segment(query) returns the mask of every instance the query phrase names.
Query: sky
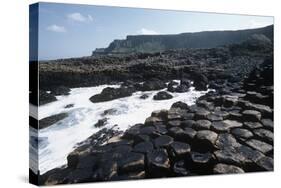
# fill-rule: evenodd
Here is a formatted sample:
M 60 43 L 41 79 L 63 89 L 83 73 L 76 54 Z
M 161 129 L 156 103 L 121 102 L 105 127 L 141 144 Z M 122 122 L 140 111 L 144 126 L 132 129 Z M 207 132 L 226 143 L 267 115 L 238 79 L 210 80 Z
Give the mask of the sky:
M 39 60 L 45 60 L 74 57 L 89 56 L 95 48 L 103 48 L 108 46 L 114 39 L 125 39 L 127 35 L 152 34 L 175 34 L 187 32 L 192 32 L 216 30 L 235 30 L 262 27 L 273 24 L 273 17 L 223 14 L 194 12 L 182 11 L 158 10 L 134 8 L 125 8 L 102 6 L 52 3 L 40 3 L 39 8 L 38 39 L 39 37 L 38 52 L 38 56 Z M 30 30 L 35 29 L 31 27 L 37 27 L 37 24 L 33 24 L 34 26 L 31 25 Z

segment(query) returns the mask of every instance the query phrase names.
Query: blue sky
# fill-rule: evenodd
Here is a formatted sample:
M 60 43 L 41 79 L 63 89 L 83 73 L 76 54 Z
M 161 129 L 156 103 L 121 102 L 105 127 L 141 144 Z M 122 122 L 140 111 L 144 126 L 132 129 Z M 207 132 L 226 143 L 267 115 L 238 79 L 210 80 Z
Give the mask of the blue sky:
M 63 58 L 89 56 L 95 48 L 107 47 L 114 39 L 124 39 L 127 35 L 150 34 L 174 34 L 186 32 L 193 32 L 211 30 L 233 30 L 262 27 L 273 24 L 273 17 L 257 16 L 235 15 L 208 13 L 176 11 L 144 9 L 108 7 L 103 6 L 68 4 L 44 3 L 40 3 L 39 8 L 39 59 L 42 60 Z

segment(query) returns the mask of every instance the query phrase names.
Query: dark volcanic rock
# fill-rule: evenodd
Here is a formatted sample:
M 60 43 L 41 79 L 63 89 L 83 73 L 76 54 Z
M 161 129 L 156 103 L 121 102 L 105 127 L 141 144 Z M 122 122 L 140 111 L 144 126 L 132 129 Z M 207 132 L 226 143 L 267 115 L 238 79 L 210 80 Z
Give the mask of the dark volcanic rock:
M 274 162 L 272 158 L 268 157 L 263 157 L 257 161 L 257 163 L 262 169 L 263 170 L 269 171 L 273 171 L 273 162 Z
M 54 124 L 67 117 L 68 116 L 67 113 L 60 113 L 62 114 L 58 114 L 44 118 L 40 120 L 39 121 L 39 129 L 42 129 L 50 126 Z
M 39 93 L 39 105 L 43 105 L 48 103 L 53 102 L 57 100 L 55 96 L 52 94 L 45 92 L 47 91 L 40 90 Z
M 194 129 L 199 130 L 210 129 L 210 127 L 212 123 L 210 121 L 206 120 L 197 120 L 195 126 L 194 124 Z
M 176 141 L 172 143 L 171 146 L 171 152 L 173 156 L 179 158 L 179 157 L 183 157 L 190 153 L 191 149 L 190 145 L 182 142 L 178 142 Z
M 142 91 L 148 91 L 157 90 L 164 89 L 166 86 L 165 82 L 160 80 L 154 80 L 152 81 L 147 81 L 143 83 L 140 89 Z
M 216 165 L 215 164 L 213 172 L 216 174 L 227 174 L 240 173 L 244 173 L 244 170 L 236 166 L 232 165 L 229 165 L 220 163 Z
M 175 175 L 176 176 L 185 176 L 189 174 L 191 172 L 185 167 L 187 166 L 184 160 L 180 160 L 180 161 L 175 162 L 173 166 L 173 172 Z
M 218 139 L 216 141 L 216 146 L 220 149 L 226 149 L 232 147 L 236 148 L 240 146 L 241 146 L 231 134 L 225 133 L 221 133 L 223 134 L 219 134 Z
M 168 175 L 170 170 L 170 161 L 168 157 L 167 151 L 164 149 L 158 149 L 152 151 L 147 154 L 148 176 L 151 177 L 164 177 Z
M 94 123 L 94 127 L 99 128 L 105 126 L 107 123 L 108 118 L 104 118 L 99 120 L 98 121 L 95 125 Z
M 146 99 L 150 96 L 148 94 L 144 94 L 140 96 L 140 99 Z
M 214 146 L 218 136 L 215 132 L 207 130 L 200 130 L 202 131 L 198 131 L 194 139 L 193 144 L 193 150 L 202 151 L 210 151 L 214 149 L 216 147 Z
M 69 104 L 64 107 L 65 108 L 70 108 L 74 107 L 74 104 Z
M 123 157 L 120 161 L 120 171 L 121 173 L 125 173 L 139 171 L 143 171 L 144 169 L 145 162 L 144 161 L 144 155 L 139 153 L 135 153 L 131 152 L 132 153 L 128 153 L 126 157 Z
M 260 121 L 261 117 L 261 113 L 257 111 L 253 110 L 246 110 L 242 112 L 244 120 L 247 121 L 254 121 L 254 122 L 256 121 Z
M 133 149 L 133 151 L 143 153 L 147 153 L 153 150 L 153 144 L 151 142 L 147 141 L 146 142 L 142 142 L 136 145 L 135 146 Z
M 268 129 L 273 130 L 273 121 L 270 119 L 262 119 L 261 121 L 264 127 Z
M 173 98 L 173 96 L 168 93 L 164 91 L 160 91 L 162 92 L 159 92 L 154 96 L 153 97 L 154 100 L 165 100 Z
M 173 138 L 169 136 L 165 135 L 157 137 L 154 141 L 154 144 L 156 148 L 163 147 L 167 147 L 173 143 Z
M 272 145 L 266 143 L 259 140 L 253 139 L 250 140 L 246 142 L 250 147 L 251 147 L 265 154 L 265 153 L 269 152 L 273 149 Z
M 60 87 L 57 87 L 51 90 L 51 93 L 54 95 L 69 95 L 70 89 L 68 87 L 62 86 L 58 86 Z
M 99 102 L 103 102 L 112 100 L 125 97 L 131 96 L 134 91 L 134 89 L 129 87 L 114 88 L 108 87 L 104 89 L 103 89 L 101 93 L 93 96 L 90 99 L 90 101 L 94 103 Z
M 236 128 L 232 130 L 231 133 L 237 137 L 240 138 L 248 139 L 252 137 L 253 137 L 253 133 L 250 131 L 246 129 L 238 128 Z
M 189 107 L 186 103 L 179 101 L 177 102 L 172 104 L 171 108 L 178 108 L 188 110 L 189 108 Z

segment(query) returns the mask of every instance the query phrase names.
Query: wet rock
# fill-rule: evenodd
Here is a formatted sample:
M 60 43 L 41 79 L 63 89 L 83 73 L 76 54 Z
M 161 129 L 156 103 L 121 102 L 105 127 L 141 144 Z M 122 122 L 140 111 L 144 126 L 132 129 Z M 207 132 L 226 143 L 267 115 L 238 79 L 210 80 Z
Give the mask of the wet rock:
M 185 176 L 189 174 L 190 174 L 190 170 L 189 172 L 186 168 L 186 164 L 184 160 L 180 160 L 180 161 L 175 162 L 173 166 L 173 171 L 176 177 L 177 176 Z
M 188 92 L 190 87 L 186 85 L 181 84 L 175 88 L 174 91 L 178 93 L 181 93 Z
M 99 121 L 95 124 L 94 125 L 95 128 L 99 128 L 105 126 L 107 123 L 108 118 L 105 118 L 98 120 Z
M 239 165 L 243 164 L 247 159 L 246 157 L 239 153 L 233 148 L 231 146 L 231 148 L 215 151 L 214 153 L 217 159 L 220 163 L 224 163 L 228 164 Z
M 194 129 L 199 130 L 210 129 L 210 127 L 212 123 L 210 121 L 206 120 L 197 120 L 195 125 L 194 128 Z
M 242 120 L 242 116 L 243 117 L 241 113 L 240 115 L 240 113 L 235 111 L 231 111 L 230 113 L 229 111 L 229 119 L 231 120 L 235 120 L 239 121 Z
M 264 156 L 265 157 L 263 157 L 257 161 L 257 165 L 262 168 L 262 170 L 270 171 L 274 171 L 273 170 L 274 165 L 273 164 L 274 162 L 272 158 Z
M 237 121 L 231 120 L 224 120 L 223 123 L 230 128 L 235 128 L 244 126 L 243 125 L 243 124 Z
M 273 132 L 270 131 L 265 129 L 256 129 L 252 131 L 254 132 L 254 134 L 260 139 L 264 141 L 272 144 L 273 142 L 274 135 Z
M 154 144 L 156 148 L 165 147 L 167 147 L 172 144 L 172 143 L 174 139 L 172 137 L 165 135 L 163 135 L 158 137 L 154 140 Z
M 196 123 L 194 120 L 185 120 L 181 122 L 181 126 L 183 127 L 190 128 L 194 127 Z
M 108 160 L 110 161 L 104 162 L 106 163 L 101 163 L 99 168 L 93 172 L 92 178 L 96 181 L 105 181 L 110 180 L 116 176 L 117 174 L 118 167 L 117 166 L 117 162 Z
M 213 113 L 208 115 L 207 114 L 207 119 L 211 121 L 222 121 L 223 119 L 223 117 L 219 115 Z
M 207 119 L 207 118 L 210 113 L 210 111 L 203 109 L 199 109 L 197 112 L 196 110 L 195 117 L 197 120 L 200 119 Z
M 178 108 L 186 110 L 190 109 L 189 108 L 189 107 L 186 103 L 179 101 L 177 102 L 172 104 L 171 108 Z
M 168 120 L 175 120 L 182 119 L 183 114 L 186 113 L 186 110 L 182 111 L 184 110 L 177 108 L 171 108 L 168 112 L 168 117 L 167 115 Z
M 186 127 L 185 129 L 184 127 L 184 138 L 186 141 L 190 141 L 194 138 L 197 133 L 194 129 Z
M 53 115 L 42 119 L 40 120 L 39 121 L 39 129 L 43 129 L 48 127 L 56 123 L 57 123 L 62 120 L 66 118 L 67 117 L 68 117 L 67 113 L 61 113 L 59 114 Z
M 190 153 L 191 149 L 190 145 L 182 142 L 180 142 L 176 141 L 172 143 L 170 147 L 171 147 L 171 152 L 172 156 L 177 157 L 175 158 L 180 158 L 185 156 Z
M 213 159 L 213 158 L 212 154 L 208 152 L 206 153 L 191 152 L 192 170 L 193 171 L 196 173 L 201 174 L 209 174 L 212 167 Z
M 244 173 L 244 170 L 236 166 L 232 165 L 230 165 L 219 163 L 220 164 L 216 164 L 214 167 L 213 172 L 216 174 L 229 174 L 240 173 Z
M 167 100 L 172 98 L 174 97 L 170 94 L 164 91 L 161 91 L 159 92 L 155 95 L 153 97 L 154 100 Z
M 261 117 L 261 113 L 257 111 L 253 110 L 246 110 L 242 112 L 244 120 L 247 121 L 251 121 L 255 122 L 256 121 L 260 121 Z
M 133 148 L 134 153 L 135 152 L 144 153 L 147 153 L 153 150 L 153 144 L 151 142 L 147 141 L 139 143 Z
M 102 115 L 104 116 L 109 115 L 114 115 L 118 113 L 118 110 L 113 108 L 105 110 L 104 111 Z
M 268 129 L 273 130 L 273 121 L 270 119 L 262 119 L 261 121 L 264 127 Z
M 237 104 L 238 102 L 238 97 L 236 96 L 225 95 L 224 97 L 223 95 L 223 106 L 226 107 L 231 107 Z
M 79 153 L 77 152 L 71 152 L 67 157 L 67 166 L 70 168 L 76 168 L 77 164 L 78 166 L 79 158 Z
M 228 132 L 230 127 L 222 121 L 215 121 L 217 122 L 212 122 L 211 127 L 210 129 L 216 132 Z
M 65 108 L 70 108 L 74 107 L 74 104 L 69 104 L 64 107 Z
M 232 135 L 227 133 L 222 133 L 224 134 L 219 134 L 217 141 L 216 139 L 216 143 L 215 145 L 220 149 L 226 149 L 232 147 L 236 148 L 237 147 L 241 146 Z
M 68 87 L 62 86 L 57 86 L 59 87 L 55 87 L 55 88 L 51 90 L 51 94 L 56 95 L 69 95 L 70 89 Z
M 147 81 L 143 83 L 140 89 L 142 91 L 148 91 L 157 90 L 164 89 L 166 86 L 165 82 L 160 80 L 153 80 L 151 81 Z
M 140 134 L 152 136 L 152 137 L 160 135 L 156 132 L 158 131 L 154 128 L 156 127 L 150 126 L 144 126 L 146 127 L 142 127 L 139 132 L 140 132 Z
M 179 127 L 181 125 L 181 121 L 177 120 L 171 120 L 173 121 L 168 121 L 167 125 L 168 123 L 168 126 L 173 127 Z
M 119 169 L 121 173 L 126 173 L 131 172 L 140 171 L 144 170 L 144 166 L 145 164 L 144 159 L 144 155 L 139 153 L 135 153 L 131 152 L 132 153 L 128 153 L 127 156 L 122 158 L 119 163 L 120 169 Z
M 258 122 L 244 122 L 244 124 L 247 128 L 251 129 L 255 129 L 263 127 L 262 126 L 262 124 Z
M 158 149 L 152 151 L 147 154 L 148 175 L 150 177 L 164 177 L 168 175 L 170 170 L 170 160 L 169 160 L 167 151 L 164 149 Z
M 193 143 L 193 148 L 199 151 L 209 151 L 214 149 L 214 145 L 216 141 L 218 136 L 215 132 L 207 130 L 200 130 L 202 131 L 198 131 L 194 139 L 195 139 Z
M 55 96 L 53 94 L 49 93 L 45 92 L 47 91 L 39 90 L 39 105 L 43 105 L 48 103 L 53 102 L 57 100 Z
M 236 128 L 234 129 L 230 132 L 238 138 L 248 139 L 252 137 L 253 137 L 253 133 L 250 131 L 246 129 L 238 128 Z
M 246 107 L 249 109 L 251 109 L 255 111 L 258 111 L 262 113 L 263 117 L 272 117 L 272 112 L 273 112 L 271 108 L 268 106 L 259 104 L 247 103 Z
M 140 99 L 146 99 L 150 96 L 148 94 L 144 94 L 140 96 Z
M 145 125 L 149 126 L 153 126 L 159 124 L 157 123 L 162 123 L 163 121 L 164 120 L 159 117 L 149 116 L 151 117 L 148 117 L 145 121 Z
M 272 151 L 273 148 L 272 145 L 266 143 L 259 140 L 253 139 L 249 140 L 246 143 L 251 147 L 265 154 L 271 151 Z
M 95 96 L 90 97 L 90 101 L 94 103 L 101 102 L 109 101 L 120 98 L 131 96 L 134 91 L 134 89 L 129 87 L 124 87 L 118 88 L 106 87 L 108 88 L 103 89 L 101 93 L 99 94 L 93 95 Z
M 215 110 L 214 113 L 214 115 L 220 116 L 224 119 L 227 119 L 229 115 L 229 113 L 225 111 L 217 110 Z

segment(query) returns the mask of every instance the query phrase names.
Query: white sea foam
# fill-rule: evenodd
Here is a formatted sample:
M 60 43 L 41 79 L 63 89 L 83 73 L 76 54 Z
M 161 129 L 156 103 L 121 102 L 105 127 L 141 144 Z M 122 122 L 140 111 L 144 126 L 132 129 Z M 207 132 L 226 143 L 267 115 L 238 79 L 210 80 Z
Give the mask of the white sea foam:
M 103 118 L 102 114 L 105 110 L 112 109 L 116 109 L 117 113 L 111 115 L 107 115 L 108 121 L 107 128 L 117 124 L 119 130 L 125 130 L 129 127 L 137 123 L 143 123 L 153 110 L 168 109 L 174 102 L 181 101 L 191 105 L 195 102 L 196 99 L 207 92 L 196 91 L 190 87 L 190 91 L 185 93 L 171 93 L 174 97 L 169 100 L 163 100 L 157 101 L 153 100 L 153 96 L 160 91 L 135 92 L 132 96 L 118 99 L 106 102 L 93 103 L 88 99 L 92 96 L 101 92 L 106 87 L 119 87 L 119 85 L 102 85 L 97 87 L 77 88 L 71 89 L 70 95 L 66 96 L 57 96 L 58 101 L 53 102 L 39 107 L 39 119 L 64 112 L 68 113 L 68 117 L 47 128 L 43 129 L 39 131 L 39 169 L 41 174 L 42 174 L 49 170 L 66 164 L 67 155 L 74 149 L 76 144 L 84 140 L 99 130 L 93 126 L 98 120 Z M 139 99 L 142 94 L 147 94 L 150 96 L 146 99 Z M 66 108 L 64 107 L 69 104 L 73 104 L 75 106 L 71 108 Z

